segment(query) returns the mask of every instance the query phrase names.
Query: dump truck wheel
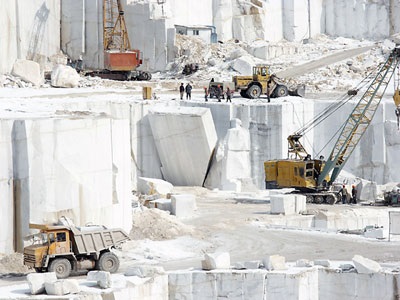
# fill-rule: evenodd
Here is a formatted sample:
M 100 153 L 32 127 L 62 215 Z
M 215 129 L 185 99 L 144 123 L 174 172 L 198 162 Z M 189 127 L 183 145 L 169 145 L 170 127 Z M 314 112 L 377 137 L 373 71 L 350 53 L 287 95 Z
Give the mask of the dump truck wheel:
M 253 84 L 255 85 L 250 86 L 247 90 L 247 96 L 251 99 L 256 99 L 260 97 L 261 93 L 261 88 L 257 85 Z
M 241 97 L 246 98 L 248 98 L 247 94 L 247 90 L 240 90 L 240 93 Z
M 50 262 L 50 264 L 48 270 L 50 272 L 55 272 L 58 279 L 63 279 L 69 277 L 69 276 L 71 272 L 71 264 L 68 259 L 62 258 L 57 258 Z
M 97 269 L 98 269 L 102 271 L 106 271 L 111 273 L 115 273 L 118 270 L 119 266 L 119 260 L 118 258 L 114 253 L 110 252 L 104 252 L 100 257 L 100 258 L 97 263 Z
M 286 86 L 282 85 L 278 85 L 275 89 L 274 93 L 275 97 L 283 97 L 288 95 L 289 94 L 288 89 Z

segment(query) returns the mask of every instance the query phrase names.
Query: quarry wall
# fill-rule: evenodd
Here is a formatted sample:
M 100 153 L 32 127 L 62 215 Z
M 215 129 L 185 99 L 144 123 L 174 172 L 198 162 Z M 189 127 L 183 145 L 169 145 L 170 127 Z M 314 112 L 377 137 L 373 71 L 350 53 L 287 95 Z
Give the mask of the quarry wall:
M 293 0 L 277 1 L 259 1 L 206 0 L 201 2 L 193 0 L 167 0 L 163 5 L 155 1 L 124 0 L 123 4 L 132 47 L 143 51 L 143 69 L 154 71 L 164 70 L 166 66 L 176 55 L 174 48 L 175 25 L 210 25 L 215 27 L 219 40 L 224 41 L 235 38 L 250 43 L 259 39 L 274 42 L 284 39 L 291 41 L 301 41 L 322 33 L 334 36 L 340 36 L 359 39 L 382 39 L 400 31 L 400 20 L 396 17 L 400 9 L 400 4 L 396 1 L 372 1 L 360 0 L 348 1 L 320 0 L 298 1 Z M 39 62 L 44 70 L 50 70 L 53 63 L 57 63 L 57 56 L 61 50 L 75 60 L 82 54 L 85 68 L 103 68 L 102 41 L 102 0 L 46 1 L 35 0 L 29 1 L 17 0 L 4 2 L 0 16 L 0 39 L 8 42 L 0 44 L 0 72 L 5 73 L 10 72 L 16 59 L 32 59 Z

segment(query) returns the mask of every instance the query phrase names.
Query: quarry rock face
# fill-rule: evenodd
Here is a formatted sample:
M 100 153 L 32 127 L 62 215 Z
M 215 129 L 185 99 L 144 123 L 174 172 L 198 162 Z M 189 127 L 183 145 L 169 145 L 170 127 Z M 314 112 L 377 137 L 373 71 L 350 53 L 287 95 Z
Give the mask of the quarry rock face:
M 204 108 L 176 107 L 178 108 L 155 108 L 150 112 L 149 117 L 152 132 L 162 166 L 163 177 L 174 185 L 193 185 L 202 186 L 212 153 L 217 142 L 217 138 L 213 121 L 209 110 Z
M 38 119 L 14 121 L 10 137 L 12 145 L 12 156 L 10 156 L 13 166 L 14 186 L 15 190 L 14 201 L 20 206 L 15 213 L 18 226 L 17 238 L 27 236 L 29 223 L 45 224 L 57 221 L 61 210 L 79 226 L 90 222 L 111 227 L 121 227 L 128 231 L 131 226 L 132 217 L 130 213 L 130 168 L 129 123 L 125 120 L 106 119 Z M 21 250 L 23 246 L 22 241 L 18 238 L 17 248 Z M 13 206 L 9 207 L 4 206 L 5 211 L 13 212 Z

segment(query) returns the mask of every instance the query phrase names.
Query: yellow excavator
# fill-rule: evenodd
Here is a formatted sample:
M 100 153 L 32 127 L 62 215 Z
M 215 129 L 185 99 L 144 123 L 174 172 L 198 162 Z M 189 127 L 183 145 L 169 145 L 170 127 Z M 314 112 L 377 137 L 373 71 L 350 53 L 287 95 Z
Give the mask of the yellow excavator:
M 268 189 L 285 188 L 294 188 L 299 192 L 307 196 L 307 202 L 318 203 L 326 203 L 333 204 L 338 201 L 338 193 L 332 189 L 332 185 L 368 127 L 373 118 L 390 80 L 395 72 L 400 60 L 400 50 L 397 46 L 390 54 L 386 60 L 377 70 L 377 72 L 367 77 L 364 81 L 370 84 L 344 124 L 340 134 L 327 160 L 322 157 L 313 160 L 310 155 L 303 146 L 300 141 L 304 134 L 321 122 L 351 99 L 356 96 L 359 89 L 349 91 L 347 95 L 340 101 L 333 104 L 295 133 L 288 137 L 288 159 L 277 159 L 264 162 L 266 187 Z M 396 90 L 394 99 L 397 106 L 400 104 L 400 92 Z

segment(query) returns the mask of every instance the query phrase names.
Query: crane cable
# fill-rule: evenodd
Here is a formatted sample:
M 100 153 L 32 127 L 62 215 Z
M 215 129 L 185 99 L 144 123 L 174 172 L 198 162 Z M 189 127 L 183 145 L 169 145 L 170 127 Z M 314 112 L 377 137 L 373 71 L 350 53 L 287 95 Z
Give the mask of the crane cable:
M 340 108 L 355 97 L 358 91 L 362 89 L 373 80 L 374 76 L 380 68 L 380 64 L 377 68 L 372 71 L 356 85 L 356 87 L 348 92 L 337 99 L 339 101 L 333 103 L 326 109 L 320 113 L 313 119 L 305 124 L 303 127 L 298 130 L 295 134 L 303 136 L 312 129 L 318 125 L 325 120 Z M 354 91 L 357 92 L 349 95 L 350 91 Z

